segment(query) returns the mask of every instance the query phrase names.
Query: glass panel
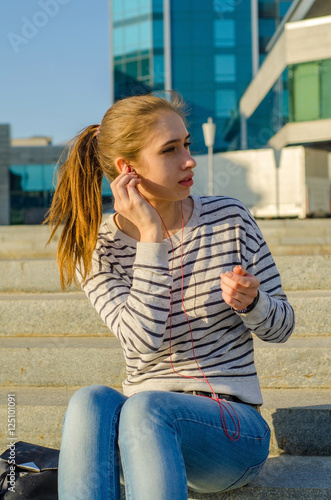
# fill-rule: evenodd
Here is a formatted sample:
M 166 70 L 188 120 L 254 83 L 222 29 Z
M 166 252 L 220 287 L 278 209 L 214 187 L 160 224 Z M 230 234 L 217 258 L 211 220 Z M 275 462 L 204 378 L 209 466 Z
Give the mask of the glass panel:
M 112 8 L 113 19 L 114 21 L 123 19 L 122 18 L 123 13 L 122 10 L 123 4 L 123 0 L 113 0 L 112 4 L 113 10 Z
M 156 13 L 163 13 L 163 0 L 152 0 L 153 8 L 153 12 Z M 150 0 L 139 0 L 143 3 L 147 3 L 149 6 Z
M 216 19 L 214 22 L 214 37 L 215 47 L 233 47 L 235 44 L 235 23 L 233 19 Z
M 141 60 L 141 76 L 143 76 L 144 77 L 149 75 L 150 73 L 150 59 L 148 58 L 144 58 L 142 59 Z M 156 70 L 160 69 L 157 66 Z
M 292 2 L 290 1 L 281 1 L 279 4 L 279 14 L 281 18 L 283 18 L 287 12 L 289 8 L 290 7 Z
M 216 117 L 230 117 L 232 113 L 236 111 L 236 92 L 233 90 L 216 90 Z
M 56 172 L 57 166 L 51 165 L 44 165 L 44 179 L 45 183 L 44 188 L 45 190 L 52 191 L 55 189 L 55 185 L 56 181 L 54 178 Z
M 152 46 L 152 29 L 151 22 L 149 21 L 145 21 L 140 23 L 138 27 L 139 31 L 139 49 L 142 50 L 150 49 Z
M 53 182 L 55 170 L 55 164 L 41 164 L 39 165 L 14 165 L 10 166 L 10 171 L 12 175 L 13 185 L 10 190 L 30 192 L 38 191 L 51 191 L 54 189 Z
M 130 51 L 131 50 L 136 50 L 138 46 L 138 28 L 137 24 L 130 24 L 124 27 L 124 40 L 126 52 Z
M 317 62 L 312 62 L 310 63 L 306 63 L 300 64 L 294 67 L 293 77 L 294 79 L 293 93 L 294 107 L 294 121 L 306 121 L 319 119 L 320 115 L 319 108 L 320 101 L 319 82 L 319 67 Z
M 102 196 L 111 196 L 112 194 L 110 186 L 110 183 L 104 175 L 102 182 Z
M 122 0 L 125 11 L 125 17 L 128 18 L 136 16 L 138 13 L 138 4 L 137 0 Z
M 273 19 L 263 19 L 259 20 L 259 28 L 258 32 L 260 37 L 269 37 L 269 38 L 274 34 L 276 26 L 275 25 L 275 20 Z
M 118 27 L 113 29 L 113 46 L 114 56 L 120 56 L 122 55 L 124 50 L 123 43 L 123 29 L 122 27 Z
M 236 78 L 236 69 L 235 65 L 236 63 L 234 55 L 215 55 L 215 78 L 217 82 L 234 82 Z
M 235 8 L 237 2 L 233 0 L 223 1 L 225 0 L 214 0 L 213 3 L 214 11 L 217 13 L 222 14 L 228 12 L 234 12 Z
M 164 57 L 161 55 L 154 55 L 154 84 L 163 84 L 164 82 Z
M 153 23 L 153 44 L 154 48 L 163 48 L 164 44 L 163 35 L 163 21 L 161 20 L 154 20 Z
M 321 118 L 331 118 L 331 91 L 330 93 L 331 85 L 331 59 L 322 61 L 321 69 Z
M 126 65 L 126 74 L 136 79 L 138 78 L 138 65 L 137 61 L 131 61 L 133 62 L 128 62 Z
M 11 224 L 40 224 L 44 220 L 45 214 L 51 202 L 52 194 L 54 190 L 53 182 L 55 169 L 55 164 L 40 164 L 38 165 L 14 165 L 10 166 L 10 190 Z
M 275 18 L 277 14 L 277 9 L 276 5 L 274 1 L 260 1 L 258 5 L 259 17 L 262 18 Z

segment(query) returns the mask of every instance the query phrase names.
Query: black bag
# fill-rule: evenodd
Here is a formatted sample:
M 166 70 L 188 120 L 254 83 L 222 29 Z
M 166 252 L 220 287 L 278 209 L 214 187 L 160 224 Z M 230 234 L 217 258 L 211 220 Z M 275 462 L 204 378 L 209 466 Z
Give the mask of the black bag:
M 23 499 L 30 500 L 36 499 L 41 500 L 58 500 L 57 485 L 59 450 L 45 447 L 21 441 L 17 441 L 0 456 L 0 499 L 11 500 Z

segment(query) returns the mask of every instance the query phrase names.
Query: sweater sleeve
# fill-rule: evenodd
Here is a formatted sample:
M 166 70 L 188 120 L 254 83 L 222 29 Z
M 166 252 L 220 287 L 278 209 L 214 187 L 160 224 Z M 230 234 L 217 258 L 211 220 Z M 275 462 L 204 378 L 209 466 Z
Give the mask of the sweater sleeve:
M 123 349 L 145 354 L 158 350 L 162 344 L 170 311 L 170 299 L 172 280 L 168 262 L 168 243 L 138 242 L 136 254 L 133 263 L 133 272 L 131 280 L 120 263 L 96 253 L 93 275 L 83 284 L 83 288 L 90 301 L 108 327 L 121 342 Z M 132 261 L 127 266 L 132 266 Z
M 242 263 L 249 273 L 257 277 L 260 282 L 258 302 L 252 311 L 247 313 L 236 313 L 240 316 L 246 327 L 256 334 L 261 340 L 271 342 L 278 343 L 285 342 L 293 332 L 295 324 L 294 312 L 282 288 L 281 279 L 274 260 L 257 224 L 251 216 L 249 216 L 250 224 L 246 225 L 247 231 L 246 235 L 245 258 Z

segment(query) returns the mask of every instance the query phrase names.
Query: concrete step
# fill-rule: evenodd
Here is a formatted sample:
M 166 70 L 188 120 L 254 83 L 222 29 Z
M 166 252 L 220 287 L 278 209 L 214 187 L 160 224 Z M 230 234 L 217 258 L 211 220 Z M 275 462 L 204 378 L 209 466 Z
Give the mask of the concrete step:
M 290 245 L 291 244 L 284 245 L 270 244 L 269 247 L 270 250 L 275 259 L 279 256 L 313 256 L 317 255 L 328 256 L 331 254 L 331 244 L 314 244 L 310 243 L 312 244 Z
M 101 319 L 83 292 L 73 292 L 68 295 L 64 293 L 47 293 L 41 294 L 35 293 L 23 294 L 0 294 L 0 336 L 21 336 L 25 335 L 36 336 L 62 335 L 95 336 L 110 336 L 111 332 Z M 293 335 L 310 336 L 324 336 L 331 335 L 331 291 L 318 291 L 307 291 L 289 292 L 288 297 L 295 311 L 296 317 L 296 328 Z
M 309 244 L 320 245 L 327 244 L 331 245 L 331 222 L 330 218 L 325 218 L 321 219 L 309 219 L 301 220 L 297 219 L 259 220 L 257 222 L 265 238 L 269 245 L 275 244 L 284 246 L 289 245 L 304 245 Z
M 111 332 L 101 319 L 83 292 L 74 292 L 68 295 L 64 293 L 32 294 L 0 294 L 0 336 L 21 336 L 25 335 L 34 336 L 47 336 L 54 335 L 58 336 L 73 335 L 82 337 L 91 336 L 112 336 Z
M 298 390 L 290 389 L 285 390 L 263 389 L 264 404 L 261 411 L 271 430 L 270 453 L 275 454 L 284 453 L 290 455 L 308 455 L 331 456 L 330 414 L 331 406 L 331 390 L 317 389 L 313 390 L 305 389 Z M 62 422 L 70 397 L 80 387 L 65 387 L 51 388 L 41 387 L 35 388 L 25 387 L 5 388 L 0 389 L 0 418 L 2 422 L 6 422 L 7 414 L 7 402 L 8 394 L 14 394 L 16 405 L 16 437 L 21 440 L 56 448 L 60 448 Z M 0 443 L 1 449 L 5 448 L 8 435 L 6 425 L 1 425 L 0 430 Z
M 331 289 L 329 290 L 292 291 L 287 293 L 287 297 L 293 308 L 295 313 L 296 323 L 295 330 L 292 335 L 309 336 L 321 336 L 330 335 L 331 331 Z
M 1 368 L 0 384 L 6 387 L 25 386 L 79 386 L 93 384 L 104 384 L 112 386 L 120 386 L 122 381 L 125 377 L 125 371 L 123 354 L 119 341 L 115 338 L 74 338 L 70 337 L 22 338 L 4 338 L 0 340 L 0 364 Z
M 286 343 L 280 344 L 261 341 L 255 337 L 254 341 L 255 361 L 261 387 L 276 388 L 331 388 L 331 379 L 330 375 L 331 359 L 331 337 L 301 338 L 291 337 Z
M 1 369 L 0 382 L 4 387 L 27 386 L 52 386 L 85 385 L 102 383 L 112 386 L 118 386 L 125 377 L 124 359 L 119 341 L 115 338 L 76 338 L 70 337 L 26 338 L 0 338 L 0 363 Z M 286 344 L 273 344 L 254 339 L 256 365 L 262 388 L 331 388 L 330 370 L 331 362 L 331 338 L 291 338 Z
M 308 219 L 304 220 L 292 219 L 281 219 L 279 220 L 259 220 L 257 221 L 268 244 L 275 255 L 292 254 L 330 255 L 331 241 L 331 223 L 330 219 Z M 55 258 L 58 241 L 60 234 L 56 234 L 53 241 L 46 248 L 46 243 L 50 234 L 48 226 L 28 226 L 5 226 L 0 226 L 0 259 L 46 258 L 47 257 Z
M 50 231 L 49 227 L 40 225 L 24 225 L 14 226 L 0 226 L 0 259 L 14 259 L 37 258 L 55 258 L 59 239 L 60 233 L 56 234 L 50 245 L 46 246 L 48 240 L 50 235 Z
M 325 500 L 331 498 L 331 457 L 306 457 L 282 455 L 280 456 L 270 456 L 267 461 L 259 476 L 250 483 L 242 488 L 225 493 L 203 494 L 196 494 L 189 491 L 188 500 Z M 125 498 L 123 490 L 121 500 Z
M 1 278 L 0 287 L 0 293 L 9 292 L 35 292 L 44 293 L 61 291 L 57 266 L 55 259 L 18 260 L 12 259 L 10 260 L 0 260 L 0 274 Z M 279 270 L 282 280 L 283 287 L 286 291 L 299 290 L 331 290 L 331 253 L 330 251 L 329 255 L 285 255 L 275 256 L 275 261 Z M 71 291 L 77 290 L 74 286 Z

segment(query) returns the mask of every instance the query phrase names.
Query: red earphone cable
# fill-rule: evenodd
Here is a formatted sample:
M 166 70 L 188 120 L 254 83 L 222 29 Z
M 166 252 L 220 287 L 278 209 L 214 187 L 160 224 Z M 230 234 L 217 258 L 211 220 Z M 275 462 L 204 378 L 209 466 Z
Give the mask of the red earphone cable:
M 241 431 L 240 430 L 240 422 L 237 413 L 229 402 L 218 398 L 210 383 L 200 367 L 196 358 L 194 345 L 193 334 L 189 319 L 185 308 L 184 299 L 184 280 L 183 257 L 183 240 L 185 223 L 183 211 L 183 205 L 181 200 L 181 214 L 182 218 L 181 241 L 181 297 L 183 309 L 189 327 L 192 346 L 192 350 L 195 362 L 205 381 L 208 385 L 213 395 L 213 399 L 219 404 L 221 421 L 223 429 L 226 435 L 230 440 L 235 441 L 239 439 Z M 173 371 L 178 375 L 185 378 L 200 380 L 198 377 L 188 376 L 181 374 L 175 370 L 172 359 L 172 347 L 171 343 L 172 337 L 172 323 L 173 301 L 173 291 L 171 287 L 170 317 L 169 320 L 169 343 L 170 363 Z M 172 252 L 172 258 L 171 275 L 173 275 L 174 259 L 174 248 L 172 240 L 168 230 L 160 214 L 158 213 L 171 244 Z M 226 417 L 226 412 L 228 413 L 234 425 L 234 433 L 230 435 L 227 428 Z M 232 415 L 228 407 L 230 407 L 234 415 Z

